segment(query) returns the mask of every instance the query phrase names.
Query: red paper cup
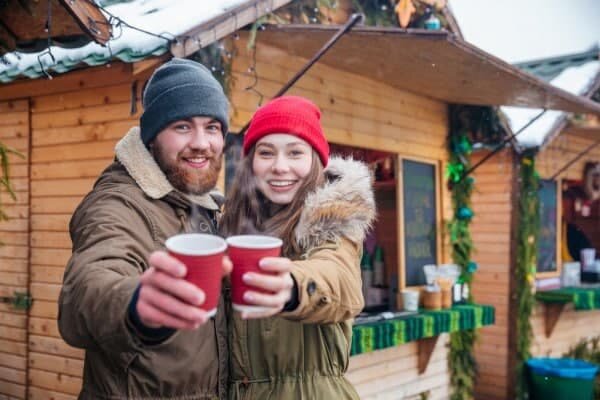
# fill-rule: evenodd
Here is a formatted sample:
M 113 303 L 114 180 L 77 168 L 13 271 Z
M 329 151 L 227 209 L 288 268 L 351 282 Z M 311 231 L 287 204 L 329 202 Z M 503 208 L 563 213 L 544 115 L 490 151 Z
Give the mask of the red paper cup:
M 252 286 L 245 284 L 241 277 L 247 272 L 257 272 L 265 274 L 266 272 L 260 269 L 258 264 L 261 259 L 267 257 L 280 257 L 282 242 L 279 238 L 261 235 L 240 235 L 230 237 L 226 239 L 228 247 L 228 254 L 233 264 L 233 268 L 231 276 L 232 298 L 233 308 L 238 311 L 251 312 L 249 313 L 266 311 L 268 308 L 247 303 L 244 299 L 245 292 L 249 290 L 260 292 L 269 293 Z
M 205 302 L 199 308 L 203 309 L 211 316 L 215 316 L 221 290 L 222 270 L 222 261 L 227 245 L 224 239 L 215 235 L 194 233 L 192 234 L 182 234 L 176 235 L 168 239 L 165 244 L 169 254 L 179 260 L 186 265 L 187 269 L 186 280 L 204 291 L 205 295 Z

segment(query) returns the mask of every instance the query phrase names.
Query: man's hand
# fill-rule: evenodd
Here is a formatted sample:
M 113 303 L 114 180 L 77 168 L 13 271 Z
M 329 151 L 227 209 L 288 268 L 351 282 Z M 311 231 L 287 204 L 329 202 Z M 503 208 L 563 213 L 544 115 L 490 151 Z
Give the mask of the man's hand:
M 288 258 L 280 257 L 267 257 L 262 259 L 259 264 L 260 268 L 270 274 L 247 272 L 242 278 L 246 284 L 269 292 L 271 293 L 264 293 L 256 291 L 247 291 L 244 295 L 244 300 L 252 305 L 261 306 L 269 309 L 263 312 L 242 312 L 242 319 L 254 319 L 270 317 L 280 312 L 288 301 L 292 298 L 292 291 L 294 288 L 294 282 L 290 272 L 292 268 L 293 264 Z
M 210 316 L 199 307 L 205 302 L 205 295 L 203 291 L 194 285 L 184 280 L 186 273 L 186 266 L 175 258 L 163 251 L 156 251 L 151 254 L 148 261 L 150 268 L 142 274 L 138 299 L 136 309 L 141 322 L 145 325 L 152 328 L 166 327 L 177 329 L 195 329 L 207 322 Z M 225 257 L 223 264 L 223 274 L 228 274 L 231 270 L 231 262 Z

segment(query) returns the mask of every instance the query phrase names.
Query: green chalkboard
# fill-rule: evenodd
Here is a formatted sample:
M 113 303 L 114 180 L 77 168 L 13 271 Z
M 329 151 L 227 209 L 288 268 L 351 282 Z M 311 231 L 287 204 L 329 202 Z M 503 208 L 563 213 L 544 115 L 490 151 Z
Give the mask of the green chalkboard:
M 557 194 L 558 186 L 556 181 L 550 180 L 540 180 L 539 194 L 540 228 L 538 240 L 537 272 L 548 272 L 557 271 L 557 260 L 556 256 L 557 250 L 557 236 L 558 232 L 557 225 Z
M 437 264 L 437 234 L 436 217 L 437 213 L 436 206 L 437 190 L 435 165 L 408 160 L 402 160 L 402 166 L 404 245 L 405 275 L 405 286 L 422 285 L 426 284 L 423 266 L 429 264 Z

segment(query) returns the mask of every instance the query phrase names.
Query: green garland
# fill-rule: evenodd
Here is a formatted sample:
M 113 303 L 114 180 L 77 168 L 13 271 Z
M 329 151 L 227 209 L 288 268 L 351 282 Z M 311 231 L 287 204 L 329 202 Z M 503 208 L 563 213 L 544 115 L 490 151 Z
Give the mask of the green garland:
M 222 86 L 227 97 L 230 97 L 233 83 L 232 64 L 233 60 L 237 54 L 237 50 L 233 39 L 230 36 L 229 43 L 225 44 L 220 42 L 215 42 L 201 49 L 189 56 L 189 58 L 198 62 L 210 68 L 213 75 Z
M 291 3 L 279 9 L 268 18 L 277 23 L 308 24 L 326 24 L 331 23 L 331 14 L 341 11 L 348 14 L 355 13 L 362 13 L 365 17 L 365 26 L 398 26 L 398 18 L 395 11 L 398 0 L 300 0 Z M 411 18 L 408 28 L 425 28 L 425 18 L 432 13 L 439 19 L 442 27 L 447 28 L 448 24 L 441 9 L 425 0 L 412 1 L 415 11 Z
M 452 258 L 454 263 L 461 267 L 461 275 L 459 280 L 470 286 L 474 273 L 477 269 L 477 264 L 471 260 L 473 245 L 469 227 L 473 214 L 471 206 L 471 196 L 475 180 L 471 176 L 464 177 L 464 173 L 470 168 L 470 155 L 472 151 L 472 145 L 467 132 L 463 130 L 458 133 L 451 133 L 448 141 L 450 158 L 446 173 L 449 188 L 452 194 L 452 201 L 454 213 L 453 219 L 447 223 L 447 229 L 452 250 Z M 477 331 L 473 329 L 451 333 L 450 338 L 450 348 L 448 358 L 448 365 L 452 390 L 451 400 L 467 400 L 473 398 L 477 367 L 473 352 L 475 342 L 477 338 Z M 469 302 L 472 302 L 472 294 L 469 290 Z
M 0 197 L 2 193 L 5 190 L 13 200 L 16 200 L 16 195 L 12 187 L 10 180 L 10 170 L 9 155 L 12 154 L 16 155 L 22 158 L 24 157 L 22 154 L 0 142 L 0 170 L 1 174 L 0 179 Z M 0 222 L 8 220 L 8 216 L 3 210 L 3 206 L 1 196 L 0 199 Z M 0 240 L 0 246 L 4 244 Z
M 595 337 L 587 338 L 582 339 L 568 350 L 563 356 L 587 361 L 600 366 L 600 336 Z M 594 400 L 600 400 L 600 374 L 595 379 Z
M 538 235 L 540 222 L 539 207 L 539 197 L 538 192 L 540 179 L 535 166 L 535 152 L 527 151 L 521 155 L 519 172 L 520 176 L 519 199 L 519 218 L 517 242 L 517 263 L 515 272 L 517 285 L 516 293 L 517 297 L 517 344 L 516 389 L 517 399 L 526 398 L 527 384 L 525 374 L 525 363 L 531 356 L 530 349 L 533 336 L 530 319 L 535 301 L 535 279 Z

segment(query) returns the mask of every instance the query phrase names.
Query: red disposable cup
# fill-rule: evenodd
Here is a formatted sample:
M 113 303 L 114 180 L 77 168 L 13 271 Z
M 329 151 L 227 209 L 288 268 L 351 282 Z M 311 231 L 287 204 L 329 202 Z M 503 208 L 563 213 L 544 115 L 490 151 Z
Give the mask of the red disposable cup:
M 193 233 L 191 234 L 182 234 L 176 235 L 168 239 L 165 244 L 169 254 L 179 260 L 186 265 L 187 269 L 185 280 L 193 284 L 204 291 L 205 295 L 205 302 L 198 307 L 207 312 L 209 316 L 215 315 L 221 290 L 221 282 L 223 274 L 222 269 L 223 258 L 227 245 L 223 238 L 214 235 Z
M 228 254 L 233 264 L 233 268 L 231 276 L 232 296 L 232 303 L 234 309 L 241 312 L 248 312 L 253 313 L 268 310 L 268 308 L 247 303 L 244 299 L 245 292 L 249 290 L 259 292 L 268 293 L 268 292 L 246 284 L 241 277 L 247 272 L 255 272 L 264 274 L 268 273 L 259 268 L 259 262 L 262 258 L 269 257 L 279 257 L 281 253 L 282 240 L 274 237 L 261 235 L 240 235 L 230 237 L 226 239 L 228 247 Z

